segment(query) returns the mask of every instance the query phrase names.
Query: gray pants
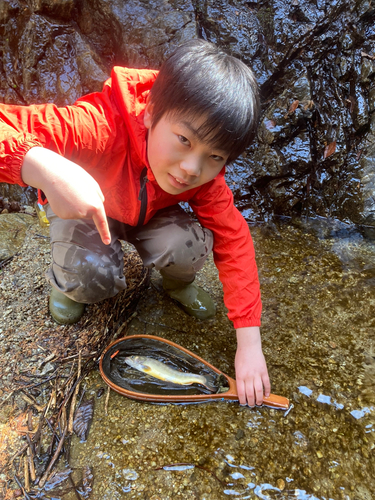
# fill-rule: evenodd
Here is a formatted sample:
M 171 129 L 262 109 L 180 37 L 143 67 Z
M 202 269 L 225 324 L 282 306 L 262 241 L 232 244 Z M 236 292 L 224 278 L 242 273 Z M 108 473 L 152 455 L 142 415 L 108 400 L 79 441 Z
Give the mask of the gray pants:
M 116 295 L 120 291 L 126 288 L 126 282 L 123 273 L 123 253 L 119 239 L 132 243 L 140 255 L 146 267 L 160 270 L 164 276 L 188 283 L 193 282 L 196 272 L 201 269 L 212 248 L 213 236 L 211 231 L 198 225 L 177 205 L 161 210 L 144 226 L 132 227 L 108 217 L 108 222 L 111 234 L 111 245 L 104 245 L 92 220 L 63 220 L 56 216 L 48 204 L 46 214 L 50 222 L 50 233 L 52 249 L 52 264 L 50 269 L 46 272 L 46 276 L 51 285 L 73 300 L 83 303 L 94 303 Z

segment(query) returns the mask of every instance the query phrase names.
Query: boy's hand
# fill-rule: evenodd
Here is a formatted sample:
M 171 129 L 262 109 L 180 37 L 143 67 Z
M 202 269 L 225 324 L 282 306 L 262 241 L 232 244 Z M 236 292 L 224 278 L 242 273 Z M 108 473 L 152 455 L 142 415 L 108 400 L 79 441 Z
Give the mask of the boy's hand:
M 103 203 L 104 197 L 98 184 L 91 175 L 78 165 L 51 151 L 40 147 L 33 147 L 25 156 L 21 171 L 23 181 L 30 186 L 40 189 L 44 192 L 52 209 L 57 216 L 63 219 L 77 219 L 92 218 L 104 244 L 109 244 L 111 240 L 107 219 Z
M 237 350 L 235 359 L 236 381 L 238 395 L 240 404 L 244 405 L 247 404 L 250 406 L 259 405 L 263 404 L 263 395 L 269 397 L 271 388 L 266 364 L 261 345 L 260 331 L 259 327 L 237 328 Z

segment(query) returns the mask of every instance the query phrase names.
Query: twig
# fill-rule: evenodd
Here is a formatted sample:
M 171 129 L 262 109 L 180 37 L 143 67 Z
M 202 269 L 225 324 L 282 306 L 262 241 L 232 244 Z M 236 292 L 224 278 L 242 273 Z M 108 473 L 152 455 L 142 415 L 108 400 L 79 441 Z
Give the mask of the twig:
M 68 426 L 68 433 L 71 434 L 73 433 L 73 427 L 74 413 L 76 402 L 77 396 L 79 391 L 80 383 L 79 381 L 81 373 L 81 364 L 82 360 L 81 355 L 81 350 L 79 353 L 78 367 L 77 378 L 78 383 L 76 385 L 75 390 L 73 394 L 70 408 L 70 412 Z
M 33 456 L 35 453 L 35 448 L 33 443 L 29 435 L 27 433 L 26 438 L 32 454 Z
M 14 256 L 11 256 L 1 261 L 0 262 L 0 270 L 13 260 Z
M 29 464 L 30 474 L 31 479 L 33 482 L 34 483 L 36 479 L 36 475 L 34 463 L 34 456 L 33 451 L 31 447 L 31 443 L 30 441 L 29 446 L 27 449 L 27 455 Z
M 47 412 L 47 409 L 40 417 L 36 434 L 34 435 L 33 442 L 35 446 L 35 453 L 38 457 L 40 455 L 41 447 L 41 435 L 43 427 L 44 421 L 45 416 Z
M 33 430 L 32 415 L 32 410 L 30 409 L 29 408 L 27 422 L 28 430 L 31 431 Z
M 82 393 L 79 401 L 77 406 L 78 408 L 81 404 L 81 403 L 86 391 L 86 384 L 84 388 L 82 391 Z
M 136 311 L 132 313 L 130 317 L 126 319 L 114 334 L 113 336 L 113 340 L 117 339 L 121 334 L 126 327 L 127 329 L 128 324 L 133 320 L 131 319 L 135 318 L 138 314 Z
M 6 401 L 18 390 L 16 389 L 13 390 L 2 400 L 0 404 L 0 409 Z
M 107 391 L 105 403 L 105 415 L 109 414 L 108 413 L 108 405 L 110 393 L 110 386 L 108 386 Z
M 25 485 L 25 489 L 28 493 L 30 490 L 30 483 L 29 468 L 28 457 L 26 456 L 24 456 L 24 471 Z
M 50 377 L 49 378 L 37 383 L 24 386 L 17 389 L 14 389 L 13 392 L 17 392 L 18 390 L 22 390 L 27 389 L 34 388 L 44 384 L 56 378 L 57 376 L 57 374 Z M 23 376 L 32 377 L 34 377 L 34 375 L 31 375 L 23 374 Z M 0 403 L 1 406 L 4 403 Z M 60 377 L 63 377 L 61 374 Z M 5 400 L 4 401 L 5 403 Z
M 31 397 L 32 396 L 26 395 L 23 391 L 23 389 L 21 389 L 21 396 L 26 402 L 32 406 L 37 410 L 40 412 L 44 411 L 45 407 L 46 406 L 41 406 L 36 403 L 35 398 Z
M 56 368 L 52 375 L 52 378 L 54 378 L 58 375 L 57 374 L 59 368 Z M 33 374 L 32 377 L 38 378 L 42 378 L 46 375 L 43 375 Z M 46 382 L 50 380 L 50 377 L 49 379 L 45 379 L 44 382 Z M 23 375 L 25 375 L 24 373 Z
M 70 461 L 70 456 L 71 440 L 72 436 L 70 434 L 66 436 L 64 447 L 64 452 L 66 463 L 69 463 Z
M 15 476 L 14 474 L 14 478 L 22 492 L 26 500 L 31 500 L 30 496 L 28 495 L 19 479 L 16 474 Z
M 61 438 L 59 442 L 56 450 L 48 466 L 39 483 L 40 488 L 43 488 L 47 480 L 49 473 L 54 465 L 59 456 L 64 442 L 67 429 L 65 428 L 62 434 Z
M 67 358 L 59 358 L 57 361 L 57 362 L 62 363 L 64 363 L 70 360 L 76 359 L 77 357 L 82 356 L 80 357 L 87 359 L 85 358 L 91 359 L 95 356 L 97 355 L 97 351 L 92 352 L 88 354 L 81 355 L 81 353 L 81 350 L 80 353 L 66 357 Z
M 25 444 L 19 451 L 15 452 L 6 464 L 0 469 L 0 473 L 2 473 L 17 457 L 23 454 L 23 452 L 27 449 L 28 445 L 29 444 Z
M 45 419 L 53 435 L 57 440 L 58 442 L 60 438 L 58 436 L 52 426 L 48 419 L 45 416 Z
M 82 371 L 80 378 L 76 380 L 75 384 L 69 389 L 67 394 L 65 395 L 64 399 L 60 404 L 59 409 L 60 407 L 60 414 L 62 410 L 62 407 L 66 405 L 72 394 L 72 391 L 74 391 L 77 384 L 79 384 L 81 381 L 92 368 L 93 367 L 87 366 L 89 365 L 89 361 L 87 361 L 81 371 Z M 65 385 L 69 385 L 68 383 Z

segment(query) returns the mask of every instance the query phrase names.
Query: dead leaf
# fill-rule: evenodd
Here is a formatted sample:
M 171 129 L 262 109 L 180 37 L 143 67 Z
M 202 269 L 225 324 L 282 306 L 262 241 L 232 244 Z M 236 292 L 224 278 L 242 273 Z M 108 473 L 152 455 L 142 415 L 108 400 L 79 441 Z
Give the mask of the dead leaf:
M 94 398 L 84 401 L 83 401 L 77 410 L 75 414 L 73 425 L 73 429 L 76 434 L 81 440 L 81 442 L 86 441 L 89 428 L 93 416 L 94 402 Z
M 368 54 L 362 51 L 361 54 L 362 57 L 364 57 L 368 58 L 372 60 L 375 60 L 375 56 Z
M 272 130 L 276 126 L 276 122 L 275 121 L 271 119 L 272 120 L 267 120 L 265 123 L 266 127 L 268 130 Z
M 71 473 L 73 469 L 68 469 L 58 472 L 54 471 L 49 477 L 48 480 L 44 486 L 45 491 L 48 491 L 55 488 L 60 484 L 66 480 Z
M 295 112 L 295 111 L 297 108 L 299 104 L 299 100 L 295 100 L 291 105 L 289 108 L 288 113 L 290 115 Z
M 350 113 L 352 113 L 354 109 L 356 101 L 355 100 L 353 96 L 349 96 L 349 98 L 344 101 L 348 104 L 349 104 L 350 108 L 349 109 Z
M 314 101 L 312 100 L 307 100 L 305 105 L 304 108 L 305 111 L 309 109 L 312 109 L 314 106 Z
M 82 487 L 78 489 L 78 493 L 85 499 L 88 499 L 92 490 L 93 484 L 93 474 L 90 467 L 86 464 L 83 468 L 83 472 Z
M 328 158 L 330 156 L 336 152 L 336 141 L 333 141 L 325 147 L 324 154 L 324 159 Z

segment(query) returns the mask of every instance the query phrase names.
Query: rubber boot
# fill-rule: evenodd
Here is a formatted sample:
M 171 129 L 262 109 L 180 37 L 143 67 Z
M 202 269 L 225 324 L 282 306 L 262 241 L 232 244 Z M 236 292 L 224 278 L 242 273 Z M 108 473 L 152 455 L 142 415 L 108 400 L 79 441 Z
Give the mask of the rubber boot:
M 201 320 L 212 318 L 216 312 L 216 308 L 214 303 L 209 294 L 199 287 L 193 282 L 189 284 L 170 278 L 163 277 L 163 287 L 165 291 L 172 299 L 176 301 L 179 305 L 187 314 Z
M 49 308 L 51 315 L 58 324 L 65 325 L 77 323 L 84 313 L 85 308 L 85 304 L 76 302 L 66 296 L 53 287 L 49 299 Z

